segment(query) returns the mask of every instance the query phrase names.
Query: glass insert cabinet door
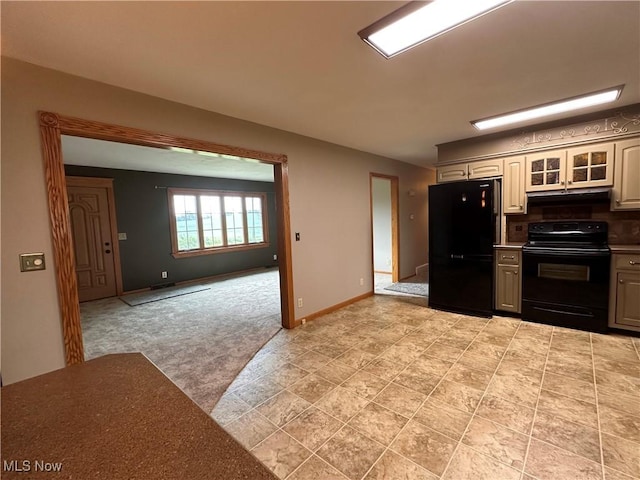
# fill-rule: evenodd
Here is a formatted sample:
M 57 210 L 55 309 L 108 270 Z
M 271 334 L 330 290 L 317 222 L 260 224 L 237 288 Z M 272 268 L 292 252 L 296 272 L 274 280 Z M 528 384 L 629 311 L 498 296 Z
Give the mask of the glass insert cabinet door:
M 565 189 L 566 180 L 566 151 L 559 150 L 557 151 L 543 152 L 536 154 L 527 155 L 526 160 L 526 191 L 535 191 L 559 189 Z
M 613 143 L 607 144 L 589 145 L 569 150 L 567 156 L 567 188 L 595 187 L 596 186 L 609 186 L 613 184 L 613 167 L 614 147 Z

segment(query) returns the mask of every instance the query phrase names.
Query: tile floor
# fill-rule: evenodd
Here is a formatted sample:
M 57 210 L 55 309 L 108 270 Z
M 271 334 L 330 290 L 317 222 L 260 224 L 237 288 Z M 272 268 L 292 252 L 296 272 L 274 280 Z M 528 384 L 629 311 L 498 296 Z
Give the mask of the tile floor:
M 430 479 L 542 480 L 597 479 L 618 480 L 640 478 L 640 339 L 618 335 L 601 335 L 529 323 L 506 317 L 484 319 L 436 311 L 425 307 L 423 300 L 402 297 L 374 296 L 295 329 L 278 333 L 254 358 L 231 385 L 212 413 L 216 420 L 280 478 L 291 480 Z

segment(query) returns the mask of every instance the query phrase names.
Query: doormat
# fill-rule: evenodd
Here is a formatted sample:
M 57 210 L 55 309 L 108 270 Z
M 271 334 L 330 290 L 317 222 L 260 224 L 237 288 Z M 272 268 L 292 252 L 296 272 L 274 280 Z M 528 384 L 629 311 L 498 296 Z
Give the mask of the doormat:
M 123 302 L 131 306 L 137 306 L 148 303 L 154 302 L 203 291 L 211 288 L 200 285 L 192 285 L 190 286 L 184 286 L 170 287 L 133 294 L 123 296 L 119 297 Z
M 407 294 L 415 295 L 424 297 L 428 296 L 428 283 L 417 283 L 403 282 L 399 282 L 391 285 L 385 288 L 385 290 L 389 290 Z

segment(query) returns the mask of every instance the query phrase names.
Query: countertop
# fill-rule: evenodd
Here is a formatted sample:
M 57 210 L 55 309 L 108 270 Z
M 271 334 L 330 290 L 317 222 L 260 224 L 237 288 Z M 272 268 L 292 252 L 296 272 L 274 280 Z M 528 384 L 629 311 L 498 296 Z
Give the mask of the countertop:
M 524 244 L 521 242 L 509 242 L 505 243 L 494 245 L 494 249 L 522 249 L 522 248 Z
M 609 245 L 612 253 L 619 254 L 625 254 L 623 253 L 632 254 L 640 254 L 640 245 Z
M 145 357 L 138 353 L 109 355 L 6 386 L 1 389 L 2 411 L 2 479 L 69 479 L 98 480 L 139 479 L 143 480 L 244 479 L 248 480 L 275 479 L 274 475 L 218 425 Z M 37 467 L 46 465 L 60 463 L 61 472 L 36 471 Z M 7 463 L 15 460 L 13 471 L 7 471 Z

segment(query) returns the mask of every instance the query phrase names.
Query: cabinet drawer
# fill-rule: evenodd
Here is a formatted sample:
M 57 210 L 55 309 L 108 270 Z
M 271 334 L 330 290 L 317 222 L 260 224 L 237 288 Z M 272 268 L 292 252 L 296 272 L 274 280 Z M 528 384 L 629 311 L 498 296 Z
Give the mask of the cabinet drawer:
M 614 260 L 614 264 L 616 269 L 629 270 L 636 271 L 640 271 L 640 255 L 634 254 L 617 254 L 613 256 Z
M 520 251 L 514 250 L 498 250 L 496 254 L 498 264 L 511 265 L 520 265 Z

